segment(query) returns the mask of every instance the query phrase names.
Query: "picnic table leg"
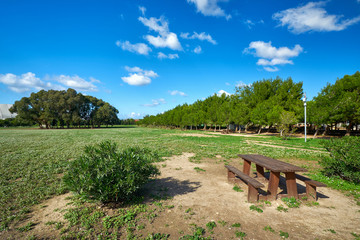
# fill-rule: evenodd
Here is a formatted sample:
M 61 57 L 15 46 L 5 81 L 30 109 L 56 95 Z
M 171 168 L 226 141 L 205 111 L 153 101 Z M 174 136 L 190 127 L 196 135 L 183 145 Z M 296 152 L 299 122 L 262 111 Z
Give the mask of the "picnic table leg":
M 246 160 L 244 160 L 243 173 L 248 174 L 246 175 L 250 175 L 251 162 Z
M 267 200 L 271 201 L 272 200 L 276 200 L 278 188 L 279 186 L 280 172 L 275 172 L 271 171 L 270 173 L 270 177 L 268 187 L 267 193 L 268 192 Z
M 285 172 L 286 182 L 287 191 L 287 195 L 290 197 L 296 197 L 294 198 L 298 199 L 298 194 L 296 181 L 296 177 L 294 172 Z
M 235 174 L 232 172 L 228 170 L 228 181 L 235 181 Z
M 266 179 L 264 173 L 264 167 L 260 166 L 261 165 L 256 164 L 257 176 L 259 178 Z

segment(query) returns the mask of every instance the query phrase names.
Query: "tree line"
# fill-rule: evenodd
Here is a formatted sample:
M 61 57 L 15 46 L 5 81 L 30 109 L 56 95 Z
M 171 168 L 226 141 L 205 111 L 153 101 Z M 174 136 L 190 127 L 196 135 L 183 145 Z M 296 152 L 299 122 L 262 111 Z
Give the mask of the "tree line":
M 116 124 L 119 120 L 117 116 L 119 112 L 115 107 L 104 101 L 91 96 L 87 96 L 77 92 L 73 89 L 69 88 L 70 89 L 61 91 L 55 90 L 42 90 L 36 93 L 32 93 L 29 97 L 24 97 L 20 100 L 15 102 L 13 106 L 9 110 L 13 113 L 17 113 L 16 119 L 20 119 L 24 121 L 35 123 L 41 127 L 50 128 L 58 127 L 63 128 L 66 126 L 67 128 L 84 126 L 93 127 L 103 125 L 111 125 Z
M 240 127 L 236 130 L 240 131 L 242 126 L 246 129 L 250 127 L 257 127 L 259 134 L 263 127 L 276 128 L 281 134 L 291 131 L 295 123 L 304 123 L 304 105 L 302 98 L 304 94 L 302 82 L 296 83 L 290 78 L 284 80 L 278 77 L 275 79 L 266 79 L 257 81 L 250 85 L 241 86 L 235 88 L 235 94 L 229 95 L 222 94 L 221 96 L 215 94 L 203 100 L 198 100 L 192 104 L 185 104 L 176 106 L 175 108 L 158 115 L 147 115 L 137 123 L 146 126 L 160 126 L 174 128 L 182 128 L 197 129 L 201 126 L 205 129 L 213 127 L 214 129 L 235 124 Z M 333 125 L 340 123 L 345 124 L 348 134 L 356 126 L 360 123 L 360 72 L 350 75 L 345 75 L 342 79 L 338 79 L 334 84 L 327 84 L 315 98 L 308 102 L 308 113 L 307 122 L 312 125 L 317 132 L 320 127 L 326 126 L 326 129 Z

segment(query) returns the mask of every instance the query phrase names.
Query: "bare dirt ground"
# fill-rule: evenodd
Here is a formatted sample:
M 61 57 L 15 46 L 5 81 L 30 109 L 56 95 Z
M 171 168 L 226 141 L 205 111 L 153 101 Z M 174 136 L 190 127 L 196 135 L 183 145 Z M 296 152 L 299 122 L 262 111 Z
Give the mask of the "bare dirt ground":
M 193 233 L 191 223 L 206 229 L 206 224 L 211 221 L 215 221 L 217 225 L 211 235 L 215 239 L 240 239 L 234 235 L 236 231 L 246 233 L 245 239 L 281 239 L 280 231 L 287 232 L 290 239 L 355 239 L 350 233 L 360 233 L 360 207 L 355 204 L 354 200 L 337 191 L 327 188 L 319 188 L 320 197 L 318 201 L 318 206 L 307 206 L 303 202 L 299 208 L 289 208 L 287 213 L 278 211 L 277 207 L 281 205 L 286 206 L 281 200 L 271 201 L 271 206 L 264 204 L 263 213 L 250 210 L 251 203 L 247 203 L 247 187 L 244 183 L 239 185 L 245 192 L 237 192 L 233 190 L 234 184 L 227 181 L 227 173 L 224 167 L 221 156 L 217 154 L 216 159 L 203 160 L 200 164 L 188 161 L 195 154 L 188 153 L 167 158 L 165 162 L 160 163 L 161 175 L 147 187 L 149 192 L 156 188 L 166 189 L 166 194 L 172 197 L 163 204 L 175 206 L 159 213 L 152 224 L 147 224 L 141 233 L 146 236 L 150 233 L 165 233 L 170 234 L 170 239 L 178 239 L 182 236 Z M 65 222 L 62 210 L 68 208 L 66 197 L 71 194 L 67 194 L 52 198 L 33 208 L 29 221 L 37 224 L 29 235 L 34 234 L 43 238 L 60 239 L 59 231 L 54 230 L 54 226 L 48 226 L 44 223 L 51 221 L 58 221 Z M 236 158 L 231 164 L 241 169 L 241 161 Z M 304 192 L 305 188 L 299 184 L 299 193 Z M 264 230 L 265 226 L 270 226 L 274 232 Z M 231 227 L 235 223 L 240 223 L 241 227 Z M 195 167 L 206 171 L 195 171 Z M 219 221 L 225 223 L 223 227 Z M 206 235 L 210 237 L 208 229 Z
M 319 206 L 306 206 L 304 202 L 299 208 L 292 208 L 285 212 L 277 212 L 277 207 L 285 204 L 280 200 L 273 201 L 271 206 L 266 206 L 263 213 L 254 212 L 248 208 L 253 204 L 247 203 L 247 185 L 240 185 L 245 192 L 237 192 L 232 189 L 235 184 L 227 182 L 227 173 L 222 163 L 212 160 L 198 164 L 190 162 L 188 158 L 194 155 L 190 153 L 184 153 L 183 155 L 171 157 L 165 162 L 166 166 L 161 169 L 162 174 L 158 181 L 164 181 L 164 186 L 169 188 L 169 194 L 174 197 L 169 204 L 173 204 L 175 208 L 158 217 L 152 226 L 154 231 L 170 233 L 171 239 L 177 239 L 181 236 L 178 231 L 189 232 L 189 224 L 194 223 L 205 228 L 205 224 L 215 220 L 218 226 L 214 230 L 214 238 L 219 239 L 236 239 L 235 234 L 236 230 L 247 233 L 246 239 L 280 239 L 279 231 L 289 232 L 289 239 L 353 239 L 352 232 L 360 234 L 360 207 L 350 198 L 337 191 L 327 188 L 320 188 Z M 239 229 L 230 226 L 234 223 L 239 223 L 243 226 Z M 190 215 L 184 212 L 191 207 L 195 215 Z M 276 232 L 265 231 L 264 226 L 270 226 Z M 205 172 L 198 172 L 194 170 L 195 166 L 205 170 Z M 217 221 L 224 221 L 229 223 L 223 227 Z M 299 184 L 299 193 L 306 190 Z M 166 222 L 169 226 L 165 227 Z

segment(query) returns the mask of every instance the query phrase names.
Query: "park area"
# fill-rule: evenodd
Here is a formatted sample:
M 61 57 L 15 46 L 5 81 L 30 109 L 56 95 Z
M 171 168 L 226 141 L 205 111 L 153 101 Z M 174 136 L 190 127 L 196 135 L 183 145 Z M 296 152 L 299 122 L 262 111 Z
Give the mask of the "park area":
M 86 129 L 56 129 L 10 128 L 0 130 L 0 239 L 360 239 L 360 185 L 337 178 L 325 176 L 318 161 L 329 156 L 329 152 L 323 146 L 328 139 L 310 139 L 305 143 L 303 138 L 290 137 L 287 141 L 277 136 L 250 134 L 223 134 L 216 132 L 119 126 L 110 128 Z M 146 148 L 157 154 L 159 160 L 153 163 L 158 167 L 160 174 L 152 178 L 129 200 L 103 202 L 84 198 L 71 192 L 63 179 L 70 170 L 69 165 L 83 154 L 85 146 L 100 144 L 105 141 L 115 142 L 120 150 L 130 147 Z M 318 189 L 318 201 L 310 201 L 303 198 L 297 199 L 286 198 L 269 201 L 248 202 L 247 184 L 228 182 L 226 164 L 242 169 L 243 161 L 237 154 L 259 154 L 301 167 L 307 170 L 303 175 L 328 185 Z M 303 182 L 297 181 L 298 188 L 304 190 Z M 257 171 L 252 165 L 251 172 Z

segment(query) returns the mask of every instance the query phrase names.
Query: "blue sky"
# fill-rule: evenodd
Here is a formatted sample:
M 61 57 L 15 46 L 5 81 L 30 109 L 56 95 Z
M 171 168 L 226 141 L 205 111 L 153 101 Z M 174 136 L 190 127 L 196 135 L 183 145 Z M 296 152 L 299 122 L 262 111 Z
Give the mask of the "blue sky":
M 66 89 L 70 87 L 80 92 L 103 99 L 117 108 L 121 118 L 133 117 L 140 118 L 147 114 L 157 114 L 184 103 L 190 103 L 220 92 L 234 93 L 235 86 L 278 76 L 284 79 L 291 77 L 296 82 L 302 81 L 304 90 L 310 100 L 328 83 L 334 83 L 336 79 L 360 70 L 360 0 L 299 1 L 269 0 L 116 0 L 97 1 L 93 0 L 30 1 L 0 0 L 0 103 L 11 103 L 41 89 Z

